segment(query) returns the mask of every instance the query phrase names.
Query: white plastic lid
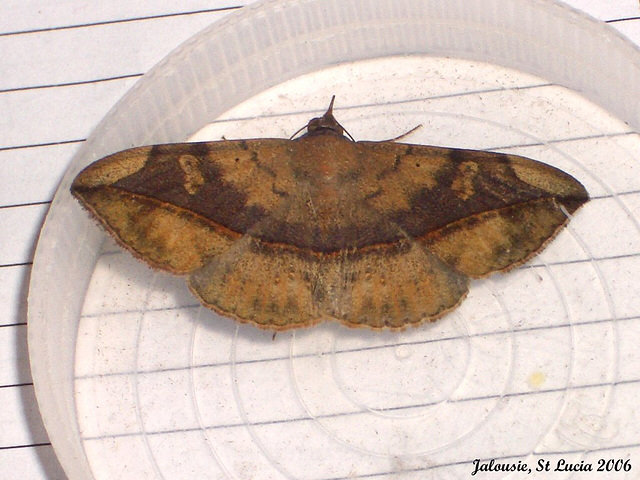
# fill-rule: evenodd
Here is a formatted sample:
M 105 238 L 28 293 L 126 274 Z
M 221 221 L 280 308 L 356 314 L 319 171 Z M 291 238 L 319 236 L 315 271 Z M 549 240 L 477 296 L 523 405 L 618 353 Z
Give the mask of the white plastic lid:
M 534 462 L 542 452 L 565 452 L 564 458 L 583 459 L 616 440 L 615 418 L 624 418 L 624 399 L 633 392 L 616 390 L 638 363 L 620 364 L 620 354 L 632 349 L 634 324 L 614 321 L 640 313 L 633 275 L 640 244 L 639 200 L 621 195 L 640 190 L 640 141 L 632 131 L 640 129 L 640 56 L 636 48 L 607 26 L 552 1 L 534 0 L 444 2 L 437 0 L 292 0 L 255 3 L 215 24 L 169 55 L 131 90 L 105 118 L 75 156 L 51 206 L 36 252 L 29 296 L 29 345 L 33 378 L 43 419 L 58 457 L 70 479 L 113 478 L 348 478 L 359 475 L 374 477 L 435 469 L 447 478 L 468 477 L 474 457 Z M 505 276 L 474 283 L 468 300 L 456 312 L 431 325 L 397 334 L 354 331 L 331 325 L 276 336 L 220 318 L 190 298 L 182 280 L 153 272 L 113 245 L 69 195 L 70 182 L 83 167 L 109 153 L 137 145 L 183 141 L 215 120 L 201 137 L 287 137 L 326 107 L 332 93 L 337 95 L 335 115 L 356 139 L 380 140 L 401 134 L 419 123 L 424 127 L 404 141 L 517 152 L 560 167 L 580 179 L 594 198 L 562 234 L 533 264 Z

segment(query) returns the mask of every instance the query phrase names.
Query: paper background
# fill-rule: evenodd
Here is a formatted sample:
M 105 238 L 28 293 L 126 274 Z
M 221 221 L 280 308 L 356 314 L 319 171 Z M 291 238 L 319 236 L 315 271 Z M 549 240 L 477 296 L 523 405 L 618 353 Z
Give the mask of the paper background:
M 41 479 L 64 478 L 41 423 L 30 377 L 26 341 L 26 297 L 32 258 L 40 227 L 60 178 L 75 150 L 115 102 L 135 83 L 136 79 L 183 41 L 234 9 L 249 2 L 182 2 L 178 11 L 173 2 L 88 2 L 72 0 L 55 5 L 44 1 L 6 2 L 0 26 L 0 232 L 0 382 L 0 478 Z M 640 42 L 640 7 L 636 1 L 568 1 L 571 5 L 607 22 L 636 42 Z

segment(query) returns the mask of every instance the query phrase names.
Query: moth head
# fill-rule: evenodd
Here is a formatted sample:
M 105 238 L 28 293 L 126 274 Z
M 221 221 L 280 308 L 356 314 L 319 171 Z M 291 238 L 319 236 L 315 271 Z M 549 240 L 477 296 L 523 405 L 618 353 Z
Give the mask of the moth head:
M 304 135 L 335 134 L 341 136 L 348 135 L 353 140 L 351 136 L 338 122 L 333 115 L 332 111 L 335 98 L 335 94 L 332 98 L 328 109 L 323 116 L 311 119 L 307 125 L 307 133 Z

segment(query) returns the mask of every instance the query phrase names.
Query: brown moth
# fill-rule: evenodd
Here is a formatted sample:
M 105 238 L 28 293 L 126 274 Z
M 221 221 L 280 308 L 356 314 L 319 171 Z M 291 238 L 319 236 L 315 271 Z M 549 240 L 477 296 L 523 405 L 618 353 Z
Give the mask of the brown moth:
M 310 120 L 305 134 L 295 139 L 257 139 L 159 145 L 134 148 L 105 157 L 84 169 L 75 179 L 70 191 L 121 245 L 154 268 L 186 276 L 191 291 L 206 306 L 223 315 L 264 329 L 281 330 L 310 326 L 331 318 L 348 326 L 396 330 L 434 320 L 458 306 L 466 295 L 470 279 L 510 270 L 537 254 L 568 222 L 568 217 L 589 199 L 587 191 L 575 178 L 551 166 L 516 155 L 389 142 L 353 141 L 332 115 L 333 99 L 324 116 Z

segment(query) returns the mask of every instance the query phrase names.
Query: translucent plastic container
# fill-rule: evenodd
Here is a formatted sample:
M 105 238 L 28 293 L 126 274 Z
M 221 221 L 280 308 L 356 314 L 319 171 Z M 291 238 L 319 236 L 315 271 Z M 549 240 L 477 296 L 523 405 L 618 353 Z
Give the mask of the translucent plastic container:
M 639 200 L 620 195 L 639 191 L 640 123 L 640 54 L 632 44 L 605 25 L 553 1 L 537 0 L 291 0 L 256 3 L 225 18 L 180 47 L 140 80 L 100 124 L 73 159 L 51 206 L 36 252 L 29 297 L 29 350 L 37 398 L 50 439 L 69 478 L 391 478 L 403 471 L 410 478 L 468 478 L 474 458 L 504 458 L 533 465 L 544 452 L 567 452 L 564 458 L 593 460 L 594 451 L 637 437 L 640 428 L 626 405 L 640 387 L 619 387 L 637 371 L 637 325 L 615 320 L 639 315 L 640 305 L 633 286 L 640 243 Z M 553 245 L 531 264 L 505 276 L 474 283 L 468 300 L 459 310 L 431 325 L 397 334 L 352 331 L 332 324 L 277 336 L 233 323 L 199 307 L 180 280 L 151 271 L 117 248 L 69 196 L 70 182 L 83 167 L 109 153 L 137 145 L 184 141 L 188 138 L 287 137 L 326 107 L 331 95 L 336 93 L 336 117 L 356 139 L 383 140 L 423 125 L 407 142 L 517 152 L 563 168 L 583 182 L 594 198 Z

